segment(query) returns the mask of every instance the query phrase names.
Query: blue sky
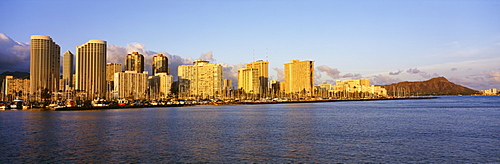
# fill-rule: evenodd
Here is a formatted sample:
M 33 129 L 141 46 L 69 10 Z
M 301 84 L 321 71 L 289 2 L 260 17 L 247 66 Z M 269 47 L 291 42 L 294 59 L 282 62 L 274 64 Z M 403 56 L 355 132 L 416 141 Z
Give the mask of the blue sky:
M 167 53 L 182 58 L 184 63 L 212 52 L 210 58 L 212 62 L 224 63 L 234 68 L 231 74 L 245 63 L 260 59 L 266 59 L 266 51 L 270 65 L 270 73 L 273 79 L 279 79 L 279 73 L 272 68 L 281 69 L 290 60 L 314 60 L 317 67 L 316 83 L 359 78 L 372 78 L 372 84 L 387 84 L 392 82 L 425 80 L 438 76 L 443 76 L 456 83 L 476 89 L 500 88 L 500 1 L 403 1 L 281 1 L 233 1 L 225 0 L 203 1 L 73 1 L 54 0 L 42 1 L 2 0 L 0 4 L 0 32 L 15 41 L 27 43 L 31 35 L 49 35 L 61 48 L 62 53 L 67 50 L 75 52 L 75 48 L 91 39 L 107 40 L 108 44 L 108 58 L 109 62 L 119 62 L 130 51 L 136 50 L 145 53 Z

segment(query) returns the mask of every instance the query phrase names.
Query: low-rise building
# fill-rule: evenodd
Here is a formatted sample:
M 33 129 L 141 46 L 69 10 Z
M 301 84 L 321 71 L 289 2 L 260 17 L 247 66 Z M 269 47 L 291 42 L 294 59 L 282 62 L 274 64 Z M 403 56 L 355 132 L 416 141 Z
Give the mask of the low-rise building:
M 23 79 L 15 78 L 12 76 L 6 76 L 4 82 L 4 89 L 3 93 L 5 95 L 3 96 L 5 100 L 11 101 L 15 99 L 23 99 L 27 100 L 29 99 L 30 87 L 30 80 L 28 79 Z
M 479 91 L 484 95 L 497 95 L 498 94 L 498 90 L 495 88 L 490 88 L 492 89 L 483 90 Z

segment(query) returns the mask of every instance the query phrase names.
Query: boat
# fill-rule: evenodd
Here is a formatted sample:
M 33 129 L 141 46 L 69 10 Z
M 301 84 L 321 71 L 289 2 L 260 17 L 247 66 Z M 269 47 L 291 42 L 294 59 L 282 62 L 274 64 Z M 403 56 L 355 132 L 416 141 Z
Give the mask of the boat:
M 119 99 L 117 105 L 120 106 L 124 106 L 128 105 L 128 100 L 124 99 Z
M 109 106 L 109 102 L 107 102 L 107 101 L 103 99 L 98 98 L 92 101 L 92 106 L 95 107 L 107 107 Z
M 27 109 L 27 106 L 24 106 L 24 100 L 22 99 L 15 99 L 13 102 L 13 104 L 11 106 L 12 109 L 17 109 L 21 110 L 23 109 Z
M 11 109 L 11 105 L 10 102 L 6 101 L 0 101 L 0 110 L 10 110 Z

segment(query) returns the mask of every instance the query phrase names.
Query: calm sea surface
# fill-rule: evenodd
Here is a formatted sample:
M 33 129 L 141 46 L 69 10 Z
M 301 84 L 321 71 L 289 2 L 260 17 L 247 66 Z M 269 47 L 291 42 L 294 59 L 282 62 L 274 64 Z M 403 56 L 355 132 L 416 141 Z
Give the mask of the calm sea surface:
M 439 99 L 415 100 L 366 101 L 290 104 L 244 105 L 125 109 L 86 111 L 0 111 L 0 163 L 127 163 L 136 162 L 157 163 L 180 162 L 191 163 L 200 162 L 223 163 L 280 163 L 319 162 L 323 163 L 342 162 L 380 162 L 397 163 L 401 162 L 472 163 L 500 163 L 500 96 L 468 97 L 443 97 Z

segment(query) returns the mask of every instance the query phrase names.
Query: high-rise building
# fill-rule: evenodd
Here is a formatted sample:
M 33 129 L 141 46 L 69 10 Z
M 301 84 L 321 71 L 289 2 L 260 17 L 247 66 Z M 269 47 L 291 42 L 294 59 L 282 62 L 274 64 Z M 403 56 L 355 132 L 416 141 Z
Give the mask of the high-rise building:
M 215 97 L 219 97 L 221 93 L 222 89 L 222 79 L 223 73 L 222 66 L 218 63 L 211 63 L 210 65 L 208 61 L 197 60 L 193 62 L 193 65 L 182 65 L 178 67 L 179 92 L 179 96 L 184 98 L 191 97 L 199 97 L 204 98 Z
M 122 72 L 122 64 L 118 63 L 107 63 L 106 66 L 106 79 L 108 96 L 106 97 L 113 97 L 112 93 L 114 88 L 114 74 L 118 72 Z
M 147 95 L 148 78 L 147 73 L 138 73 L 134 71 L 126 71 L 124 72 L 118 72 L 114 74 L 114 98 L 117 99 L 127 99 L 131 100 L 142 99 L 140 100 L 146 99 Z
M 157 56 L 154 56 L 152 60 L 152 67 L 153 75 L 156 75 L 158 73 L 165 73 L 170 74 L 168 66 L 168 58 L 162 54 L 157 54 Z
M 53 41 L 49 36 L 37 35 L 31 35 L 30 54 L 30 92 L 34 96 L 35 100 L 41 100 L 43 95 L 51 94 L 59 90 L 60 68 L 60 46 Z M 46 99 L 47 97 L 43 98 Z
M 151 76 L 149 77 L 150 91 L 150 99 L 160 99 L 167 98 L 171 92 L 171 90 L 173 82 L 173 76 L 166 73 L 156 73 L 155 76 Z
M 288 63 L 284 64 L 285 88 L 284 87 L 285 93 L 297 93 L 301 94 L 305 96 L 311 96 L 313 92 L 314 80 L 314 61 L 306 61 L 292 60 Z
M 74 64 L 74 56 L 68 49 L 63 55 L 63 84 L 60 85 L 64 86 L 64 89 L 62 90 L 67 91 L 72 90 L 74 86 L 73 85 Z
M 246 64 L 246 68 L 241 69 L 237 72 L 239 72 L 238 77 L 240 79 L 240 75 L 245 76 L 247 77 L 241 77 L 244 81 L 240 83 L 240 80 L 238 82 L 238 88 L 243 88 L 247 93 L 252 92 L 250 93 L 264 95 L 267 93 L 268 89 L 268 78 L 269 80 L 268 71 L 268 66 L 269 62 L 268 62 L 260 60 L 255 62 L 249 63 Z
M 85 95 L 85 97 L 80 97 L 88 100 L 92 100 L 98 98 L 102 98 L 106 97 L 107 88 L 106 83 L 106 61 L 107 45 L 106 41 L 98 40 L 91 40 L 81 46 L 77 46 L 76 61 L 76 83 L 75 90 Z
M 132 52 L 132 54 L 128 54 L 125 59 L 125 71 L 133 71 L 139 73 L 143 73 L 144 71 L 144 57 L 143 55 L 138 53 L 139 52 Z
M 118 63 L 107 63 L 106 66 L 106 81 L 112 82 L 113 80 L 114 82 L 114 73 L 121 72 L 122 72 L 122 64 Z
M 238 89 L 239 89 L 246 93 L 257 94 L 258 94 L 259 90 L 259 82 L 258 69 L 248 68 L 242 68 L 238 70 Z
M 233 87 L 232 80 L 227 79 L 223 79 L 223 83 L 222 90 L 223 94 L 222 96 L 226 99 L 231 97 L 231 92 L 232 92 L 234 88 Z

